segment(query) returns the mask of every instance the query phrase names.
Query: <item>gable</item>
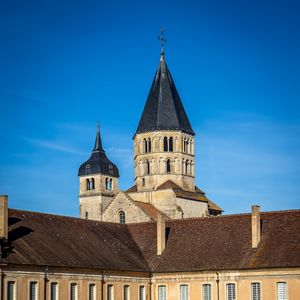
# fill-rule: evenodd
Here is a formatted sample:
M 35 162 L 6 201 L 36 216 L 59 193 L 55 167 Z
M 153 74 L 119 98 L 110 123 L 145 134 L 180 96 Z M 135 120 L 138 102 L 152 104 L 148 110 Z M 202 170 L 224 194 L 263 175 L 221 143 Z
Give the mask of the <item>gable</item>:
M 142 208 L 141 208 L 124 192 L 120 192 L 112 201 L 108 206 L 103 213 L 103 221 L 112 222 L 119 222 L 119 215 L 122 210 L 125 214 L 125 222 L 127 223 L 142 222 L 146 222 L 151 221 L 151 219 Z

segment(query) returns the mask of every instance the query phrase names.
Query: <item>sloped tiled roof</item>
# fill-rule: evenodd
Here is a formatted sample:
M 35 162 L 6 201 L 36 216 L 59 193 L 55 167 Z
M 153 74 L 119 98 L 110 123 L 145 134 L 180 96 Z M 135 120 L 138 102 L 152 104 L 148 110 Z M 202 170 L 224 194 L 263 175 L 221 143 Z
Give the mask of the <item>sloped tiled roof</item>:
M 69 217 L 33 212 L 9 209 L 9 243 L 11 248 L 7 257 L 2 260 L 14 264 L 41 265 L 101 269 L 124 270 L 148 270 L 148 266 L 140 250 L 133 239 L 127 226 L 116 223 L 108 223 Z
M 269 212 L 261 213 L 262 231 L 262 239 L 257 249 L 252 249 L 251 238 L 251 214 L 197 218 L 191 219 L 171 220 L 166 223 L 169 229 L 169 233 L 166 247 L 161 257 L 156 257 L 156 243 L 155 245 L 156 224 L 132 224 L 128 225 L 133 236 L 142 251 L 152 270 L 156 272 L 168 272 L 214 270 L 222 270 L 226 269 L 231 270 L 261 268 L 294 267 L 300 267 L 300 209 L 295 211 Z
M 100 222 L 33 212 L 15 210 L 9 209 L 9 255 L 0 262 L 12 264 L 41 265 L 116 270 L 124 270 L 162 272 L 170 272 L 212 270 L 233 270 L 259 268 L 300 267 L 300 210 L 271 212 L 261 213 L 262 239 L 257 249 L 251 249 L 251 214 L 246 214 L 175 220 L 169 220 L 166 224 L 169 230 L 166 248 L 159 258 L 156 254 L 156 223 L 122 224 Z
M 134 201 L 134 204 L 140 208 L 154 221 L 158 220 L 157 219 L 158 214 L 162 214 L 167 218 L 165 219 L 169 219 L 169 217 L 164 214 L 152 205 L 153 204 L 147 203 L 136 201 Z

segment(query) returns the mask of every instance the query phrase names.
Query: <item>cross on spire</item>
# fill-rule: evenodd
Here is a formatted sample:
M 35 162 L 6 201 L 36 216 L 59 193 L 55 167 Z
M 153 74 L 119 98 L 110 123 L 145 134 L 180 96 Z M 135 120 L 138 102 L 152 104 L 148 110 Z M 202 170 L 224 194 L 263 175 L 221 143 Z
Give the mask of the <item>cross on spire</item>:
M 161 55 L 164 55 L 164 46 L 167 41 L 165 37 L 165 28 L 163 27 L 161 27 L 160 32 L 160 36 L 159 34 L 158 38 L 160 42 L 161 48 Z

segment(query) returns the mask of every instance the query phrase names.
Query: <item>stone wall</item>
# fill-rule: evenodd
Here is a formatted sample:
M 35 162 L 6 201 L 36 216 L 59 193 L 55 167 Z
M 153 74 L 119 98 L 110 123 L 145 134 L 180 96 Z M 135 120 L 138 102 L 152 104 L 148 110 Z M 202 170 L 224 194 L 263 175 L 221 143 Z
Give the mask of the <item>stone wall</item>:
M 153 190 L 169 179 L 173 181 L 184 189 L 191 191 L 194 191 L 194 137 L 188 134 L 183 133 L 179 131 L 157 131 L 155 132 L 143 133 L 135 135 L 134 144 L 134 166 L 135 182 L 139 191 Z M 167 148 L 165 149 L 165 139 L 166 137 Z M 169 147 L 171 143 L 173 146 Z
M 119 215 L 120 211 L 124 211 L 125 213 L 126 219 L 126 223 L 131 223 L 144 222 L 151 221 L 150 217 L 141 209 L 136 205 L 134 203 L 125 193 L 121 192 L 120 192 L 109 205 L 105 210 L 103 214 L 103 221 L 112 222 L 119 222 Z

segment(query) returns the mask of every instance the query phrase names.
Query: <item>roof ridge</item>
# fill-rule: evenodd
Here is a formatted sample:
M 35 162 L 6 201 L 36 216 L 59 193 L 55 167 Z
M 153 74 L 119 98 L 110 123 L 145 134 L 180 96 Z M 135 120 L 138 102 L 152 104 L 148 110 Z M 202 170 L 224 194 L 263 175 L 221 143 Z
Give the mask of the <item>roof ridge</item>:
M 63 215 L 51 213 L 34 211 L 29 210 L 17 209 L 13 208 L 9 208 L 10 211 L 14 211 L 22 213 L 30 213 L 52 217 L 68 219 L 78 220 L 84 222 L 89 222 L 104 223 L 115 224 L 120 224 L 115 222 L 102 221 L 100 220 L 86 219 L 78 217 Z M 125 224 L 121 224 L 122 226 L 123 225 Z

